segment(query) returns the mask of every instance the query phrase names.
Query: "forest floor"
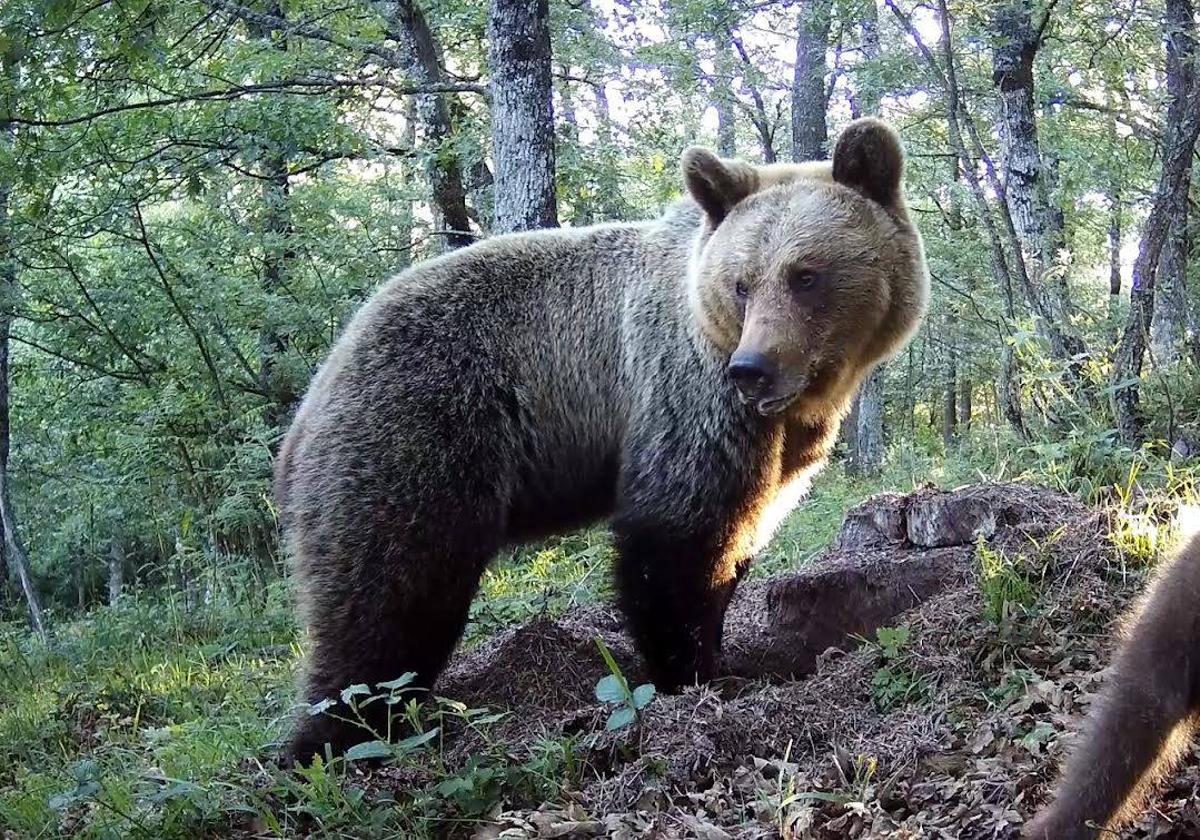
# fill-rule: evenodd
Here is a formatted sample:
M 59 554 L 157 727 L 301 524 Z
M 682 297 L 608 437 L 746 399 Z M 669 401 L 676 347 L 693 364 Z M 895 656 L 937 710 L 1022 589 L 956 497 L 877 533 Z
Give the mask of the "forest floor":
M 399 699 L 396 715 L 424 733 L 388 747 L 367 743 L 360 753 L 385 757 L 384 764 L 339 761 L 290 775 L 274 767 L 270 756 L 286 725 L 298 647 L 282 587 L 272 586 L 220 608 L 191 608 L 147 597 L 60 626 L 53 646 L 40 646 L 10 627 L 0 642 L 0 837 L 328 837 L 891 838 L 1009 838 L 1045 797 L 1076 725 L 1102 681 L 1117 623 L 1143 585 L 1170 523 L 1155 510 L 1098 511 L 1047 489 L 1011 484 L 973 489 L 999 512 L 991 539 L 929 550 L 902 541 L 869 549 L 902 566 L 947 551 L 956 572 L 941 590 L 864 638 L 819 656 L 815 673 L 802 679 L 730 678 L 674 696 L 651 696 L 606 590 L 607 544 L 596 534 L 577 535 L 489 573 L 466 643 L 433 698 L 418 705 L 403 687 L 376 690 Z M 739 592 L 729 618 L 727 653 L 753 646 L 764 630 L 771 579 L 802 565 L 817 569 L 855 553 L 854 540 L 833 540 L 847 503 L 818 495 L 804 516 L 829 522 L 819 539 L 833 547 L 817 553 L 786 529 L 760 573 Z M 1196 748 L 1128 838 L 1200 837 L 1200 749 Z M 352 705 L 376 696 L 364 687 L 346 695 Z

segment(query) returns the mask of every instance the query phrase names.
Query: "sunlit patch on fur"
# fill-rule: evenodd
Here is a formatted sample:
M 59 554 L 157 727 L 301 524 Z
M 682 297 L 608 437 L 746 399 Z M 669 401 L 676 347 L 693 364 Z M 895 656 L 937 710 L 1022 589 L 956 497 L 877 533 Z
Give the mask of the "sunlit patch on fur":
M 762 504 L 754 515 L 748 516 L 745 524 L 736 541 L 738 557 L 754 557 L 767 547 L 785 518 L 791 513 L 807 493 L 811 485 L 812 478 L 822 465 L 817 464 L 799 473 L 790 481 L 780 487 L 772 499 Z
M 759 518 L 755 536 L 753 554 L 760 552 L 768 545 L 783 520 L 790 514 L 809 491 L 812 478 L 818 467 L 815 466 L 800 473 L 789 482 L 781 487 L 771 502 L 766 505 Z
M 1114 834 L 1116 829 L 1133 821 L 1144 807 L 1148 798 L 1161 784 L 1188 751 L 1196 731 L 1196 722 L 1188 718 L 1175 726 L 1165 740 L 1156 759 L 1137 782 L 1108 824 L 1108 830 Z
M 1200 532 L 1200 505 L 1184 504 L 1179 507 L 1175 519 L 1178 536 L 1181 543 L 1189 541 Z

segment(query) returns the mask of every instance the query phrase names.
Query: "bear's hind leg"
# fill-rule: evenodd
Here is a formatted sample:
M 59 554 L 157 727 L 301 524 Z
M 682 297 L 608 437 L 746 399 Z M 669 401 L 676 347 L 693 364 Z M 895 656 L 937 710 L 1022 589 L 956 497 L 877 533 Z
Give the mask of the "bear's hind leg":
M 444 668 L 463 631 L 480 576 L 498 547 L 497 529 L 465 527 L 460 523 L 422 551 L 404 551 L 390 544 L 384 557 L 372 563 L 351 564 L 351 585 L 338 585 L 311 572 L 303 580 L 311 647 L 304 678 L 303 701 L 313 705 L 330 698 L 335 704 L 316 716 L 301 708 L 283 758 L 285 764 L 309 762 L 314 754 L 324 756 L 326 743 L 335 756 L 358 742 L 397 736 L 399 721 L 387 719 L 401 710 L 378 699 L 358 709 L 363 721 L 339 698 L 342 691 L 351 685 L 368 684 L 372 694 L 383 693 L 374 687 L 411 671 L 417 675 L 410 685 L 428 690 Z M 353 698 L 361 703 L 369 694 Z

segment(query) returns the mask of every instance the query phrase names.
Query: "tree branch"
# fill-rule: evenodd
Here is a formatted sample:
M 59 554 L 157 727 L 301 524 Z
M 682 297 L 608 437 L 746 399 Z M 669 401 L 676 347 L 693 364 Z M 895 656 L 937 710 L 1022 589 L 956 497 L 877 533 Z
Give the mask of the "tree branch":
M 246 96 L 265 93 L 308 96 L 321 96 L 339 88 L 356 87 L 368 87 L 385 83 L 382 78 L 361 80 L 311 79 L 293 79 L 259 84 L 237 85 L 224 89 L 199 91 L 140 102 L 127 103 L 99 109 L 86 114 L 60 120 L 42 119 L 28 116 L 14 115 L 6 119 L 10 124 L 40 127 L 65 127 L 87 123 L 113 114 L 205 101 L 229 101 Z M 389 85 L 388 92 L 400 96 L 440 93 L 452 93 L 469 92 L 483 94 L 485 90 L 480 85 L 457 83 L 442 83 L 430 85 L 406 85 L 395 87 Z

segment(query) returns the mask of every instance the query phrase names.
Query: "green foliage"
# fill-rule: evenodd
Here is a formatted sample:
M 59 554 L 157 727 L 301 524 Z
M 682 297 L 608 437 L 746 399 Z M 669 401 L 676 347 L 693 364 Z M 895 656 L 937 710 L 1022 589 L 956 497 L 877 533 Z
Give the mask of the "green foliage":
M 607 731 L 616 731 L 640 722 L 640 714 L 656 696 L 655 685 L 647 683 L 631 688 L 614 657 L 601 638 L 597 637 L 595 643 L 610 673 L 599 680 L 595 688 L 595 696 L 601 702 L 614 707 L 607 720 L 605 727 Z
M 485 571 L 480 586 L 481 595 L 471 606 L 468 640 L 473 641 L 498 629 L 527 621 L 538 615 L 558 616 L 574 605 L 594 601 L 608 596 L 611 590 L 609 568 L 612 558 L 611 546 L 606 533 L 587 531 L 551 540 L 546 545 L 517 550 Z
M 368 703 L 386 702 L 396 711 L 396 726 L 414 726 L 418 734 L 384 745 L 369 732 L 346 760 L 319 761 L 293 775 L 273 768 L 269 753 L 287 724 L 298 650 L 289 606 L 277 585 L 264 600 L 245 592 L 235 601 L 224 597 L 188 611 L 180 598 L 139 597 L 61 625 L 53 648 L 34 641 L 19 627 L 0 624 L 0 736 L 7 747 L 0 756 L 0 824 L 18 836 L 128 837 L 167 840 L 227 833 L 254 823 L 275 834 L 291 837 L 316 827 L 357 837 L 439 837 L 448 821 L 479 818 L 498 802 L 536 802 L 556 797 L 584 771 L 573 738 L 562 737 L 531 745 L 522 758 L 488 732 L 504 715 L 438 697 L 416 702 L 405 676 L 374 687 L 350 686 L 318 713 L 354 714 Z M 419 773 L 428 783 L 405 802 L 362 788 L 352 766 L 370 756 Z M 440 735 L 447 725 L 479 734 L 482 746 L 468 766 L 451 771 L 441 757 Z
M 877 629 L 875 642 L 869 643 L 879 658 L 880 664 L 872 678 L 871 685 L 872 698 L 880 712 L 888 712 L 910 704 L 922 702 L 929 697 L 932 686 L 929 677 L 916 673 L 909 646 L 911 639 L 911 629 L 907 624 L 894 627 L 882 627 Z
M 1036 602 L 1038 590 L 1026 573 L 1027 563 L 1023 555 L 1016 558 L 1010 558 L 1000 551 L 991 549 L 981 537 L 976 544 L 975 553 L 981 569 L 980 586 L 984 601 L 984 615 L 995 624 L 1008 623 L 1015 617 L 1014 613 L 1029 609 Z

